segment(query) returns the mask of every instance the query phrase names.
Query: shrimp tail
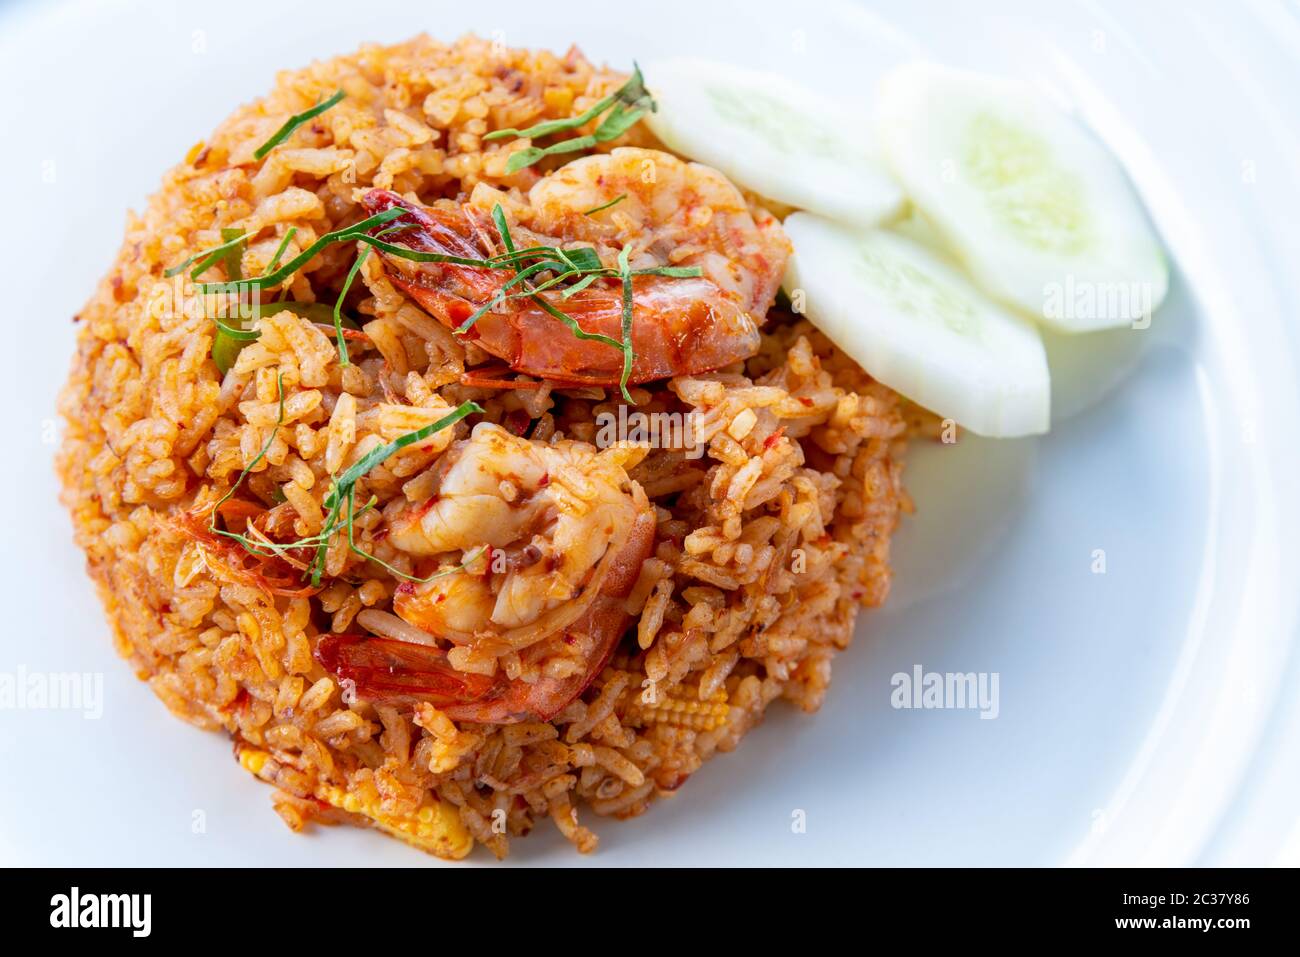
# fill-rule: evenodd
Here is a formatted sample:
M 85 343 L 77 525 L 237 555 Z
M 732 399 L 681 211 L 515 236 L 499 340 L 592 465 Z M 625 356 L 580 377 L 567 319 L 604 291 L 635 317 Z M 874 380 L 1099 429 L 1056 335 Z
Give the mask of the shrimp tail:
M 625 632 L 630 618 L 624 600 L 653 549 L 655 534 L 654 514 L 648 511 L 639 516 L 608 572 L 601 591 L 584 614 L 565 631 L 565 643 L 575 647 L 585 667 L 580 671 L 562 678 L 543 677 L 533 682 L 507 679 L 500 671 L 495 677 L 455 671 L 442 648 L 362 635 L 324 634 L 316 639 L 313 650 L 316 660 L 339 680 L 352 682 L 359 697 L 398 705 L 433 704 L 454 720 L 494 724 L 508 724 L 528 720 L 550 720 L 581 695 L 604 668 Z
M 399 704 L 426 702 L 439 706 L 475 702 L 489 695 L 496 683 L 492 677 L 455 671 L 441 648 L 382 638 L 332 633 L 318 636 L 313 651 L 316 660 L 339 680 L 352 682 L 359 697 Z
M 508 724 L 531 719 L 550 720 L 588 687 L 610 658 L 628 620 L 621 603 L 600 596 L 576 628 L 587 626 L 593 634 L 579 637 L 592 642 L 588 667 L 578 674 L 563 679 L 543 678 L 533 683 L 455 671 L 443 649 L 389 639 L 345 634 L 323 634 L 315 641 L 314 658 L 340 681 L 352 682 L 358 697 L 403 706 L 425 703 L 433 704 L 454 720 L 496 724 Z

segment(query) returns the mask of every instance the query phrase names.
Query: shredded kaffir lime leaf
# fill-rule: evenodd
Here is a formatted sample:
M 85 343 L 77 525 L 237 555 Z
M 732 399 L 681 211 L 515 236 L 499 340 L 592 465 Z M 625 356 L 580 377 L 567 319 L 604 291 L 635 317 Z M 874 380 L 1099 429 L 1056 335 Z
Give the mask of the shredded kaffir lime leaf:
M 701 267 L 676 267 L 664 266 L 633 270 L 629 266 L 630 247 L 625 246 L 618 256 L 618 269 L 604 267 L 594 249 L 587 247 L 571 250 L 542 246 L 517 250 L 502 208 L 498 203 L 493 210 L 493 218 L 507 252 L 505 256 L 483 261 L 485 266 L 499 259 L 513 263 L 517 273 L 453 332 L 458 335 L 465 335 L 480 318 L 509 298 L 525 295 L 550 315 L 562 322 L 576 338 L 599 342 L 621 351 L 624 356 L 619 388 L 625 401 L 632 402 L 627 386 L 635 357 L 631 333 L 633 319 L 632 276 L 652 275 L 679 278 L 694 278 L 702 275 Z M 566 282 L 574 283 L 559 291 L 560 299 L 566 300 L 599 278 L 618 279 L 622 285 L 622 340 L 583 330 L 577 321 L 547 300 L 541 293 Z M 552 273 L 551 277 L 535 287 L 528 285 L 538 274 Z
M 258 339 L 258 333 L 227 324 L 215 317 L 210 317 L 217 327 L 211 350 L 213 360 L 223 374 L 232 367 L 240 352 L 250 342 Z M 242 230 L 226 228 L 221 230 L 223 245 L 222 257 L 228 278 L 235 280 L 242 279 L 242 256 L 247 244 L 246 234 Z
M 231 533 L 216 529 L 216 520 L 220 507 L 227 501 L 234 496 L 247 476 L 265 457 L 284 422 L 285 404 L 282 372 L 277 377 L 278 414 L 275 426 L 262 447 L 252 460 L 240 473 L 236 480 L 223 496 L 212 506 L 210 530 L 214 533 L 233 538 L 241 538 Z
M 634 73 L 623 86 L 579 115 L 565 119 L 546 121 L 521 130 L 516 128 L 494 131 L 483 137 L 485 141 L 511 137 L 535 139 L 564 131 L 574 130 L 605 114 L 602 120 L 593 133 L 561 141 L 546 147 L 529 146 L 512 154 L 507 164 L 507 173 L 512 173 L 532 165 L 545 156 L 584 150 L 619 137 L 639 121 L 646 113 L 657 109 L 657 105 L 646 88 L 639 67 L 634 63 Z
M 633 303 L 633 294 L 632 275 L 629 264 L 630 247 L 625 245 L 618 255 L 619 272 L 622 284 L 622 339 L 623 365 L 620 381 L 620 391 L 627 402 L 632 403 L 627 387 L 634 359 L 632 343 Z
M 251 553 L 264 557 L 279 557 L 290 561 L 292 551 L 308 548 L 315 549 L 314 556 L 306 571 L 314 588 L 320 585 L 330 542 L 336 533 L 345 529 L 349 548 L 352 552 L 383 567 L 401 578 L 416 582 L 426 582 L 456 571 L 473 562 L 483 549 L 466 559 L 459 568 L 446 569 L 426 578 L 411 576 L 361 548 L 355 541 L 354 519 L 376 505 L 374 497 L 358 510 L 355 504 L 357 482 L 397 451 L 424 440 L 471 414 L 485 411 L 476 403 L 468 401 L 429 425 L 405 434 L 393 441 L 374 449 L 334 480 L 322 504 L 326 510 L 325 520 L 319 533 L 286 544 L 219 529 L 216 525 L 219 508 L 236 493 L 249 473 L 264 459 L 284 422 L 285 403 L 282 373 L 277 378 L 278 410 L 276 425 L 258 453 L 242 471 L 231 487 L 212 507 L 209 530 L 213 533 L 236 541 Z
M 369 252 L 368 248 L 361 250 L 348 273 L 341 291 L 332 311 L 332 317 L 336 335 L 336 340 L 340 358 L 340 366 L 349 366 L 349 357 L 344 337 L 341 310 L 345 298 L 356 276 L 364 262 Z
M 357 554 L 376 562 L 407 580 L 420 580 L 393 568 L 357 546 L 353 538 L 353 517 L 361 512 L 354 512 L 357 482 L 373 469 L 401 449 L 424 440 L 473 413 L 480 413 L 484 411 L 476 402 L 467 401 L 445 416 L 427 426 L 415 430 L 369 452 L 334 481 L 323 502 L 327 512 L 326 527 L 336 529 L 340 523 L 346 525 L 350 549 Z M 318 546 L 317 555 L 311 566 L 312 583 L 317 586 L 323 571 L 328 541 L 328 535 Z M 372 501 L 363 506 L 362 512 L 374 505 Z
M 299 127 L 332 107 L 342 100 L 346 95 L 344 91 L 340 89 L 330 97 L 304 112 L 292 116 L 273 135 L 254 152 L 255 159 L 261 160 L 274 148 L 290 136 Z
M 612 200 L 585 211 L 583 215 L 588 216 L 592 216 L 615 206 L 627 198 L 627 194 L 621 194 Z
M 253 288 L 260 290 L 274 287 L 290 277 L 324 249 L 334 243 L 359 240 L 373 244 L 382 242 L 368 235 L 367 231 L 377 226 L 386 224 L 402 214 L 403 209 L 395 208 L 371 216 L 352 225 L 324 234 L 289 262 L 268 271 L 261 276 L 221 283 L 199 283 L 198 288 L 202 294 L 219 293 L 237 293 Z M 192 278 L 198 277 L 192 272 Z
M 363 249 L 348 276 L 334 307 L 319 303 L 302 303 L 283 300 L 269 303 L 256 302 L 252 306 L 251 320 L 255 323 L 260 317 L 288 310 L 317 324 L 332 326 L 337 338 L 341 365 L 349 365 L 349 360 L 343 333 L 343 328 L 359 329 L 355 320 L 341 313 L 343 302 L 355 277 L 369 250 Z M 212 347 L 212 356 L 222 374 L 228 371 L 244 346 L 260 337 L 260 332 L 222 321 L 218 316 L 208 316 L 217 328 Z M 241 262 L 248 235 L 237 229 L 221 229 L 223 243 L 213 251 L 219 251 L 228 277 L 227 286 L 242 290 L 256 288 L 243 279 Z M 268 267 L 273 272 L 297 229 L 292 226 L 286 233 Z M 195 270 L 209 268 L 205 263 L 213 257 L 211 252 L 199 254 L 203 260 Z
M 224 282 L 196 282 L 200 294 L 232 294 L 278 287 L 329 245 L 341 242 L 361 242 L 388 255 L 418 263 L 434 263 L 516 272 L 496 293 L 453 332 L 464 336 L 482 316 L 511 298 L 526 297 L 564 324 L 576 338 L 600 342 L 623 352 L 625 369 L 619 386 L 625 400 L 632 401 L 626 387 L 634 357 L 629 327 L 620 340 L 583 330 L 578 322 L 540 294 L 555 288 L 561 300 L 567 300 L 599 279 L 616 279 L 623 283 L 625 301 L 631 287 L 631 277 L 649 275 L 676 278 L 694 278 L 703 275 L 699 267 L 660 266 L 631 270 L 623 256 L 617 269 L 604 266 L 594 247 L 564 248 L 542 245 L 519 248 L 515 244 L 502 208 L 497 203 L 492 214 L 506 252 L 486 258 L 461 257 L 417 250 L 387 241 L 382 237 L 403 227 L 390 224 L 406 211 L 398 206 L 322 236 L 288 262 L 280 265 L 294 231 L 287 232 L 263 276 L 248 278 L 230 278 Z M 342 366 L 349 362 L 342 332 L 341 304 L 365 259 L 364 250 L 353 264 L 329 319 L 312 315 L 315 305 L 282 302 L 256 306 L 256 316 L 270 314 L 271 309 L 287 308 L 334 327 Z M 195 280 L 212 265 L 240 253 L 251 234 L 230 235 L 223 231 L 223 244 L 195 254 L 165 274 L 174 275 L 192 266 L 190 276 Z M 630 325 L 625 302 L 624 326 Z M 387 225 L 375 235 L 368 231 Z
M 454 331 L 463 336 L 480 317 L 505 300 L 513 287 L 527 283 L 536 274 L 551 270 L 556 274 L 546 287 L 569 278 L 592 280 L 611 271 L 603 267 L 594 249 L 566 251 L 555 248 L 538 247 L 546 250 L 545 257 L 517 271 L 515 276 L 504 284 L 487 304 L 481 307 Z M 537 289 L 528 289 L 525 284 L 526 294 L 545 311 L 565 324 L 573 335 L 580 339 L 600 342 L 623 351 L 625 369 L 630 367 L 629 351 L 632 347 L 628 335 L 622 343 L 604 335 L 586 332 L 574 319 L 548 302 Z M 498 203 L 493 209 L 493 218 L 509 255 L 518 256 L 502 207 Z M 622 392 L 627 402 L 631 401 L 623 380 Z M 582 266 L 574 260 L 581 253 Z
M 292 225 L 286 232 L 270 262 L 266 268 L 268 272 L 274 271 L 278 266 L 291 241 L 296 234 L 298 228 Z
M 224 240 L 220 245 L 194 254 L 179 264 L 163 271 L 164 277 L 170 278 L 188 269 L 191 265 L 198 264 L 191 274 L 192 278 L 196 278 L 217 262 L 225 260 L 228 253 L 236 247 L 241 247 L 251 235 L 241 230 L 224 230 L 220 231 Z

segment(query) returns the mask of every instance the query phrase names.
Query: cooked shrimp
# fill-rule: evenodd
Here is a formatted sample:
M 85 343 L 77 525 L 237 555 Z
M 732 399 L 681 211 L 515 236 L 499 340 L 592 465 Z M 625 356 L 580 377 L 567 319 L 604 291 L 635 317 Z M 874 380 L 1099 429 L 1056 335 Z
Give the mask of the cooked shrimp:
M 629 617 L 622 603 L 654 546 L 654 514 L 642 490 L 625 472 L 642 454 L 639 449 L 620 447 L 599 452 L 582 442 L 544 443 L 522 439 L 491 423 L 480 423 L 466 439 L 448 449 L 436 497 L 418 507 L 407 506 L 388 520 L 388 542 L 411 555 L 436 557 L 447 572 L 425 583 L 403 583 L 394 600 L 394 612 L 406 622 L 455 647 L 451 649 L 355 636 L 328 636 L 317 642 L 317 658 L 339 678 L 352 680 L 363 697 L 434 703 L 455 719 L 507 723 L 533 715 L 547 720 L 577 696 L 601 668 L 624 631 Z M 513 680 L 497 670 L 496 654 L 525 651 L 535 669 Z
M 510 679 L 500 671 L 491 676 L 456 670 L 448 653 L 439 647 L 356 635 L 324 635 L 317 639 L 314 655 L 326 669 L 340 679 L 351 682 L 358 696 L 394 704 L 432 703 L 454 720 L 501 724 L 530 720 L 549 721 L 582 693 L 604 667 L 631 619 L 623 604 L 654 544 L 654 523 L 651 513 L 642 513 L 624 544 L 616 553 L 598 593 L 580 617 L 548 641 L 563 643 L 566 659 L 582 663 L 580 667 L 552 674 L 544 672 L 533 681 Z
M 462 645 L 483 632 L 505 637 L 513 647 L 525 646 L 510 630 L 534 624 L 547 613 L 571 601 L 582 591 L 603 557 L 626 536 L 640 513 L 648 508 L 640 488 L 628 478 L 624 466 L 644 454 L 639 448 L 618 447 L 599 452 L 585 442 L 544 443 L 521 438 L 492 423 L 479 423 L 467 439 L 450 448 L 436 497 L 418 507 L 405 509 L 389 521 L 388 542 L 414 556 L 469 555 L 485 546 L 491 550 L 485 561 L 494 574 L 489 584 L 481 571 L 465 569 L 421 585 L 400 585 L 393 608 L 402 619 L 436 636 Z M 488 613 L 468 627 L 471 608 Z
M 790 247 L 777 220 L 763 210 L 752 211 L 736 187 L 714 169 L 655 150 L 623 148 L 573 161 L 532 186 L 527 203 L 510 205 L 519 222 L 510 227 L 518 245 L 593 246 L 605 266 L 614 267 L 619 250 L 627 245 L 632 270 L 661 266 L 700 267 L 699 278 L 640 276 L 633 279 L 632 371 L 628 380 L 635 383 L 710 370 L 754 355 L 759 345 L 758 328 L 778 289 Z M 624 356 L 608 343 L 579 339 L 531 298 L 511 298 L 478 319 L 471 332 L 474 342 L 518 371 L 563 382 L 610 385 L 620 382 Z M 480 260 L 502 252 L 490 212 L 497 194 L 484 187 L 465 203 L 419 208 L 390 192 L 372 189 L 362 199 L 369 213 L 400 206 L 406 213 L 383 228 L 398 227 L 389 240 L 418 250 Z M 445 325 L 455 328 L 488 303 L 513 276 L 513 271 L 443 264 L 419 264 L 384 254 L 390 280 Z M 585 332 L 621 340 L 622 288 L 618 280 L 600 279 L 565 300 L 555 288 L 538 294 L 548 304 L 572 317 Z

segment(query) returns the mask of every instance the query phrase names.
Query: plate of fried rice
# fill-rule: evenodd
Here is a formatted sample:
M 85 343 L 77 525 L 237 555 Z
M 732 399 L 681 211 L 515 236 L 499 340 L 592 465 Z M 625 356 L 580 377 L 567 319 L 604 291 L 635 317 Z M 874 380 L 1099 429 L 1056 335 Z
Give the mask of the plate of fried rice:
M 522 2 L 492 8 L 314 5 L 307 11 L 236 2 L 191 13 L 166 5 L 20 4 L 1 15 L 15 209 L 3 241 L 14 315 L 6 400 L 20 445 L 5 473 L 14 539 L 4 570 L 14 621 L 0 661 L 0 737 L 11 760 L 0 852 L 29 863 L 253 863 L 842 864 L 1263 863 L 1296 852 L 1297 713 L 1281 692 L 1296 675 L 1294 451 L 1297 282 L 1280 213 L 1300 199 L 1284 161 L 1298 134 L 1271 103 L 1295 80 L 1295 14 L 1263 3 L 1242 21 L 1214 8 L 939 4 L 668 6 L 595 18 L 554 17 Z M 1249 63 L 1257 94 L 1246 104 L 1228 93 Z M 56 47 L 74 70 L 34 65 Z M 1232 135 L 1187 118 L 1217 116 Z

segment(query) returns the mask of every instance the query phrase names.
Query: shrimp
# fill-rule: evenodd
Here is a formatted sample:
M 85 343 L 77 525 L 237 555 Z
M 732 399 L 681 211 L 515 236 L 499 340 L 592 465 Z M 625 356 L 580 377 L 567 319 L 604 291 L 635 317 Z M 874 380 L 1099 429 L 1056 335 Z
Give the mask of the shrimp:
M 351 635 L 325 635 L 316 641 L 316 658 L 336 677 L 354 682 L 358 695 L 397 703 L 432 702 L 453 719 L 505 724 L 534 717 L 547 721 L 581 693 L 605 664 L 630 621 L 623 602 L 655 544 L 655 513 L 643 491 L 625 472 L 644 452 L 636 447 L 618 447 L 599 452 L 583 442 L 543 443 L 520 438 L 491 423 L 479 423 L 468 439 L 454 444 L 433 468 L 440 470 L 438 494 L 419 506 L 404 505 L 388 518 L 387 541 L 421 560 L 437 560 L 445 571 L 425 582 L 400 584 L 392 606 L 398 617 L 452 648 Z M 516 651 L 534 667 L 512 679 L 497 666 L 497 656 Z
M 751 210 L 741 193 L 719 171 L 655 150 L 623 148 L 573 161 L 537 182 L 529 192 L 527 204 L 510 204 L 519 222 L 510 229 L 517 246 L 593 247 L 606 267 L 614 267 L 619 250 L 626 245 L 632 270 L 661 266 L 700 267 L 701 277 L 636 276 L 632 281 L 631 383 L 638 383 L 714 369 L 753 356 L 759 348 L 759 326 L 776 294 L 791 249 L 778 221 L 764 210 Z M 565 383 L 609 386 L 621 382 L 623 353 L 608 343 L 577 338 L 533 298 L 512 297 L 479 318 L 470 332 L 475 343 L 517 371 Z M 371 214 L 398 207 L 406 212 L 383 228 L 394 231 L 389 240 L 416 250 L 481 260 L 503 251 L 489 211 L 501 194 L 481 184 L 467 202 L 421 208 L 386 190 L 370 190 L 362 203 Z M 513 276 L 513 270 L 413 262 L 382 253 L 390 281 L 446 326 L 457 328 L 497 294 Z M 547 305 L 572 317 L 585 332 L 622 340 L 622 281 L 601 278 L 565 299 L 557 288 L 537 294 Z

